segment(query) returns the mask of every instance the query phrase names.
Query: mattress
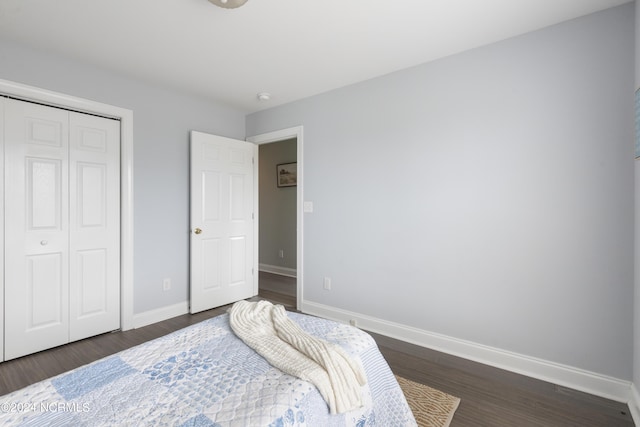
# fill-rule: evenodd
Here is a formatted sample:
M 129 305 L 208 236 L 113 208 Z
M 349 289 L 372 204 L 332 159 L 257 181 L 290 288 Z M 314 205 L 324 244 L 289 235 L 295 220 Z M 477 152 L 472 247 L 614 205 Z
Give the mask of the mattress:
M 308 426 L 312 427 L 351 426 L 416 426 L 415 421 L 398 383 L 371 336 L 352 326 L 297 313 L 286 314 L 307 333 L 337 344 L 362 365 L 367 377 L 367 384 L 362 387 L 364 406 L 346 413 L 331 415 L 327 404 L 313 385 L 276 369 L 234 335 L 229 325 L 229 316 L 225 314 L 202 322 L 0 397 L 0 425 L 7 426 L 236 426 Z

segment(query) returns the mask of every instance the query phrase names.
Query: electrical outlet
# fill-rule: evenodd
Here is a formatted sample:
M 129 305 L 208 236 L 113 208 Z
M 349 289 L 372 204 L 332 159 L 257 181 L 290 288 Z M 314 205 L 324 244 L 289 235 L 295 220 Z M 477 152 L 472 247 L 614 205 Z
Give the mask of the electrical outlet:
M 281 249 L 279 251 L 279 258 L 284 258 L 284 251 L 285 250 Z
M 324 277 L 323 285 L 325 290 L 331 290 L 331 278 L 327 277 Z
M 166 291 L 167 291 L 171 289 L 171 279 L 169 278 L 165 278 L 163 281 L 163 290 Z

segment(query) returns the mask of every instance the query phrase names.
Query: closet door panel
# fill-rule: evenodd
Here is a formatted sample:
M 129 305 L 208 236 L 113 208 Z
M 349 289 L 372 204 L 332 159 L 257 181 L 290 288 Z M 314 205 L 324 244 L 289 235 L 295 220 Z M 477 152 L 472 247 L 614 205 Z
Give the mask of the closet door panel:
M 120 216 L 119 193 L 120 126 L 118 121 L 71 112 L 70 119 L 70 263 L 71 276 L 70 281 L 70 337 L 71 341 L 118 329 L 120 325 Z
M 68 252 L 69 240 L 68 205 L 68 127 L 69 115 L 67 111 L 15 100 L 7 99 L 5 103 L 4 125 L 5 205 L 5 360 L 10 359 L 69 342 L 69 259 Z
M 26 199 L 27 231 L 62 231 L 61 216 L 61 199 L 63 198 L 61 184 L 63 172 L 61 159 L 53 159 L 30 157 L 26 157 L 24 161 L 26 185 L 25 193 Z
M 64 320 L 63 310 L 67 304 L 62 300 L 63 290 L 62 276 L 64 255 L 60 253 L 49 253 L 38 255 L 31 255 L 26 257 L 27 262 L 26 281 L 24 285 L 27 295 L 25 307 L 26 309 L 27 331 L 32 331 L 62 324 Z

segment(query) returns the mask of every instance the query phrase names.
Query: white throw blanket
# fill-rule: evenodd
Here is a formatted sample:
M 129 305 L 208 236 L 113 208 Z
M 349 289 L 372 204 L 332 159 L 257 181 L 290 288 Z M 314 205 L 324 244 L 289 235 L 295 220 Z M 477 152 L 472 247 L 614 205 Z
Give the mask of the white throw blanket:
M 339 346 L 313 336 L 304 331 L 294 322 L 288 318 L 283 306 L 279 305 L 275 306 L 267 301 L 254 302 L 238 301 L 229 311 L 231 328 L 238 337 L 275 367 L 288 374 L 313 383 L 328 404 L 332 414 L 347 412 L 362 406 L 361 386 L 366 385 L 366 377 L 361 366 L 355 361 Z

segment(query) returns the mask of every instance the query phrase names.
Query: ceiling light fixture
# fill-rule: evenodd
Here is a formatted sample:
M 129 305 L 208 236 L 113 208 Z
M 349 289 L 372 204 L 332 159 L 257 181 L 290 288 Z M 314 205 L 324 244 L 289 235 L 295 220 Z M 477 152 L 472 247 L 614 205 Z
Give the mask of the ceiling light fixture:
M 267 101 L 271 99 L 271 94 L 266 92 L 260 92 L 262 93 L 258 93 L 257 96 L 258 100 L 263 101 Z
M 230 9 L 239 7 L 243 5 L 248 1 L 246 0 L 209 0 L 211 3 L 217 6 L 224 8 Z

